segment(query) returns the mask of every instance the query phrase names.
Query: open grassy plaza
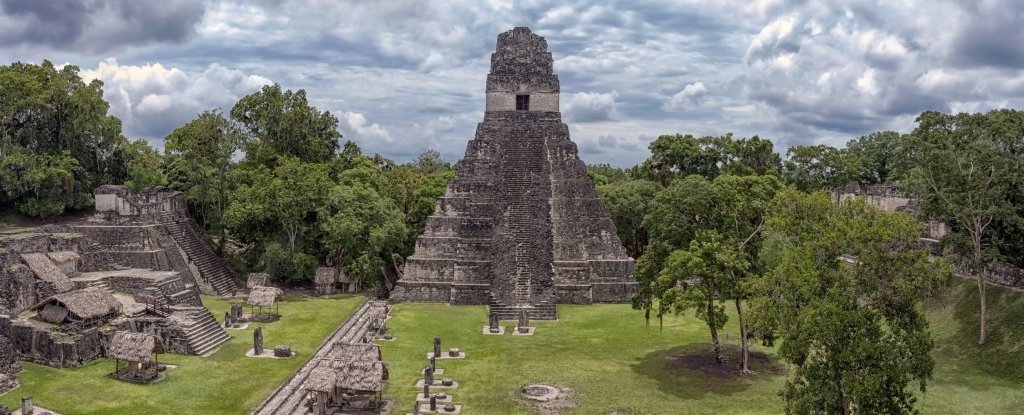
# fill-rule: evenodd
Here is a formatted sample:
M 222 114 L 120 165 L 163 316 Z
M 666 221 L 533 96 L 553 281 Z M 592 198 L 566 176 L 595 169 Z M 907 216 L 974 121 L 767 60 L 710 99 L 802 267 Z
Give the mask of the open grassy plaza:
M 117 381 L 108 376 L 114 369 L 114 362 L 106 358 L 98 359 L 78 368 L 60 369 L 24 362 L 20 387 L 0 397 L 0 403 L 17 409 L 23 395 L 33 396 L 37 405 L 66 414 L 237 414 L 248 413 L 305 362 L 322 341 L 344 321 L 364 301 L 364 296 L 340 295 L 328 297 L 311 297 L 290 293 L 280 305 L 281 319 L 271 323 L 255 323 L 245 329 L 229 330 L 231 339 L 209 357 L 169 354 L 160 355 L 160 362 L 178 366 L 169 372 L 164 380 L 148 386 Z M 270 348 L 278 344 L 289 344 L 297 354 L 291 359 L 248 358 L 244 355 L 252 346 L 254 328 L 263 326 L 266 346 Z M 204 303 L 220 320 L 231 304 L 241 300 L 203 296 Z
M 668 316 L 660 330 L 656 319 L 647 328 L 640 313 L 626 305 L 558 306 L 559 321 L 533 321 L 537 329 L 533 336 L 511 336 L 514 321 L 501 321 L 507 332 L 502 336 L 484 336 L 480 330 L 486 323 L 486 307 L 415 303 L 395 304 L 388 325 L 396 340 L 379 342 L 391 375 L 384 397 L 395 402 L 395 413 L 407 413 L 419 388 L 415 387 L 435 335 L 441 337 L 443 350 L 458 346 L 467 358 L 438 360 L 438 367 L 446 371 L 437 378 L 451 378 L 459 384 L 457 389 L 443 389 L 470 414 L 766 414 L 783 412 L 783 401 L 778 395 L 788 370 L 776 357 L 772 348 L 755 346 L 752 351 L 753 376 L 742 376 L 732 371 L 733 363 L 717 368 L 710 357 L 706 326 L 691 316 Z M 25 362 L 21 387 L 0 397 L 0 403 L 15 406 L 23 395 L 35 396 L 37 404 L 67 414 L 143 413 L 148 414 L 247 414 L 302 365 L 321 342 L 365 299 L 361 296 L 309 297 L 292 293 L 281 304 L 281 320 L 263 324 L 267 345 L 290 344 L 298 355 L 285 360 L 245 358 L 257 323 L 244 330 L 229 330 L 232 339 L 209 357 L 164 354 L 160 361 L 176 366 L 162 382 L 150 385 L 129 384 L 108 378 L 114 362 L 104 358 L 74 369 L 57 369 Z M 928 301 L 926 307 L 936 345 L 936 369 L 926 394 L 918 394 L 922 414 L 1014 414 L 1024 405 L 1024 341 L 1010 332 L 1024 319 L 1024 292 L 992 287 L 988 294 L 993 311 L 991 343 L 979 352 L 975 345 L 976 289 L 971 280 L 957 280 L 939 296 Z M 543 408 L 519 395 L 521 386 L 540 382 L 571 390 L 570 399 Z M 235 300 L 207 297 L 203 300 L 215 315 L 222 315 Z M 725 341 L 730 363 L 738 359 L 738 340 L 733 333 Z M 725 332 L 736 333 L 733 317 Z
M 545 383 L 573 389 L 574 407 L 561 409 L 564 414 L 776 414 L 784 411 L 782 398 L 778 396 L 786 376 L 785 364 L 774 358 L 773 348 L 753 347 L 752 368 L 757 375 L 745 376 L 713 367 L 706 325 L 691 316 L 665 318 L 662 331 L 655 320 L 646 328 L 642 314 L 625 305 L 559 306 L 559 322 L 533 322 L 538 328 L 534 336 L 510 336 L 514 321 L 503 321 L 505 336 L 483 336 L 480 328 L 486 324 L 486 307 L 427 304 L 397 304 L 388 323 L 397 340 L 381 343 L 385 359 L 390 363 L 392 377 L 386 395 L 398 400 L 398 409 L 411 408 L 416 383 L 435 334 L 442 337 L 442 348 L 457 347 L 466 352 L 466 359 L 439 360 L 438 366 L 460 386 L 449 393 L 469 412 L 483 414 L 538 414 L 538 409 L 520 396 L 519 389 L 526 384 Z M 987 292 L 1000 317 L 992 322 L 993 341 L 979 355 L 976 351 L 976 288 L 971 280 L 958 280 L 942 295 L 929 302 L 928 314 L 937 346 L 935 374 L 925 393 L 919 397 L 923 414 L 1018 414 L 1024 403 L 1024 340 L 1010 333 L 1024 321 L 1024 293 L 993 287 Z M 733 335 L 726 342 L 730 362 L 736 362 L 739 350 L 734 314 L 725 330 Z

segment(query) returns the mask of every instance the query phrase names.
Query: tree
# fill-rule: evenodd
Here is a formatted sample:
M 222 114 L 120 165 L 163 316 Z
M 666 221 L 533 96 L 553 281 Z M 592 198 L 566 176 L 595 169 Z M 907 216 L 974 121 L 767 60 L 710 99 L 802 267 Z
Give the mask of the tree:
M 842 150 L 834 147 L 823 145 L 813 146 L 796 146 L 789 148 L 787 154 L 789 158 L 784 162 L 783 176 L 786 182 L 805 192 L 811 192 L 823 189 L 832 189 L 844 186 L 854 179 L 856 172 L 861 170 L 856 160 L 850 157 Z
M 860 183 L 866 185 L 889 183 L 893 178 L 893 174 L 897 161 L 901 135 L 893 131 L 880 131 L 869 134 L 847 142 L 846 149 L 848 156 L 856 161 L 856 165 L 860 167 L 855 176 Z
M 725 363 L 717 331 L 723 328 L 727 318 L 723 304 L 725 295 L 735 289 L 732 275 L 745 273 L 749 265 L 731 243 L 724 241 L 715 231 L 700 231 L 687 249 L 680 249 L 672 252 L 668 257 L 657 281 L 660 294 L 660 303 L 679 314 L 689 309 L 695 310 L 696 317 L 706 322 L 711 336 L 713 352 L 718 364 Z
M 264 86 L 259 92 L 245 96 L 237 102 L 230 112 L 231 117 L 241 124 L 243 130 L 251 139 L 245 146 L 245 153 L 248 160 L 270 166 L 275 165 L 277 156 L 291 156 L 308 163 L 329 162 L 335 155 L 341 135 L 337 130 L 338 120 L 331 113 L 319 110 L 309 105 L 304 90 L 293 91 L 289 90 L 283 91 L 278 84 Z
M 300 235 L 309 230 L 316 229 L 314 222 L 318 211 L 325 203 L 324 190 L 334 186 L 329 174 L 330 169 L 328 165 L 319 163 L 305 163 L 294 157 L 282 157 L 279 165 L 272 171 L 262 166 L 258 166 L 245 172 L 244 181 L 231 196 L 232 200 L 225 214 L 225 223 L 240 235 L 249 235 L 249 239 L 267 239 L 267 235 L 261 233 L 268 223 L 276 223 L 284 233 L 288 251 L 294 252 Z
M 618 181 L 597 187 L 597 191 L 607 212 L 616 226 L 617 234 L 624 245 L 628 254 L 634 258 L 641 258 L 648 243 L 648 231 L 643 222 L 651 203 L 662 188 L 658 183 L 645 180 L 630 180 L 626 181 Z
M 124 185 L 135 191 L 145 187 L 162 186 L 167 185 L 167 179 L 161 167 L 162 160 L 159 152 L 153 148 L 144 139 L 139 139 L 118 147 L 118 151 L 127 159 L 126 165 L 127 169 Z
M 923 112 L 917 119 L 918 127 L 905 138 L 901 150 L 910 168 L 908 183 L 920 200 L 923 212 L 930 218 L 941 221 L 952 220 L 968 239 L 965 243 L 956 243 L 957 232 L 946 237 L 952 250 L 966 261 L 977 280 L 980 299 L 980 330 L 979 345 L 987 341 L 987 308 L 985 268 L 997 254 L 986 246 L 991 235 L 993 222 L 1002 221 L 1011 223 L 1020 221 L 1007 197 L 1013 183 L 1020 180 L 1022 122 L 1023 116 L 1021 112 L 1010 110 L 999 110 L 984 114 L 967 114 L 947 115 L 935 112 Z
M 721 363 L 721 349 L 717 339 L 717 332 L 725 321 L 725 314 L 714 314 L 713 301 L 733 300 L 738 314 L 742 349 L 740 372 L 750 373 L 748 361 L 749 347 L 747 321 L 743 303 L 749 296 L 745 281 L 759 272 L 760 231 L 774 194 L 782 185 L 775 176 L 737 176 L 726 174 L 710 180 L 694 175 L 674 183 L 655 197 L 643 222 L 649 228 L 651 244 L 637 263 L 635 274 L 640 285 L 637 296 L 633 299 L 634 307 L 651 310 L 654 298 L 659 300 L 658 317 L 670 310 L 696 309 L 697 302 L 707 306 L 696 314 L 709 324 L 716 356 Z
M 235 186 L 234 177 L 231 173 L 234 166 L 232 158 L 235 153 L 242 146 L 243 138 L 239 128 L 217 111 L 206 111 L 193 120 L 171 132 L 165 139 L 165 153 L 164 168 L 169 178 L 170 187 L 184 192 L 188 203 L 192 208 L 193 214 L 207 229 L 219 231 L 221 235 L 219 250 L 223 251 L 227 234 L 222 220 L 229 203 L 229 193 Z
M 450 163 L 447 162 L 442 159 L 440 152 L 433 150 L 427 150 L 419 155 L 415 161 L 411 165 L 412 169 L 417 173 L 421 175 L 426 175 L 448 171 L 452 168 Z
M 89 180 L 77 160 L 68 151 L 58 155 L 40 154 L 32 154 L 20 147 L 15 147 L 0 159 L 0 186 L 6 199 L 12 201 L 17 210 L 26 215 L 40 217 L 60 215 L 69 209 L 85 209 L 92 203 L 91 189 L 82 189 Z
M 329 192 L 326 202 L 318 213 L 320 226 L 324 234 L 323 244 L 328 248 L 330 257 L 342 265 L 346 273 L 362 283 L 371 275 L 382 275 L 383 268 L 391 259 L 391 255 L 398 252 L 405 241 L 407 229 L 402 220 L 402 214 L 391 200 L 382 196 L 373 188 L 363 183 L 335 185 Z M 378 281 L 369 280 L 376 285 Z
M 23 213 L 35 216 L 59 215 L 69 209 L 83 209 L 91 206 L 92 190 L 99 184 L 120 183 L 125 177 L 115 177 L 116 172 L 127 170 L 122 159 L 114 156 L 117 148 L 127 142 L 121 134 L 120 120 L 107 114 L 109 106 L 103 98 L 102 82 L 95 80 L 87 84 L 78 76 L 79 68 L 70 64 L 57 68 L 47 60 L 39 65 L 16 63 L 0 67 L 0 134 L 0 161 L 17 171 L 4 171 L 6 185 L 5 198 Z M 59 181 L 59 188 L 42 188 L 56 185 Z
M 722 170 L 734 175 L 779 175 L 782 168 L 782 163 L 780 155 L 774 151 L 773 143 L 769 140 L 760 138 L 756 135 L 749 138 L 733 139 L 731 133 L 717 139 L 725 149 L 726 161 Z
M 709 178 L 713 178 L 719 174 L 721 165 L 726 159 L 725 151 L 721 145 L 721 141 L 713 137 L 705 137 L 697 138 L 691 135 L 663 135 L 652 141 L 649 147 L 652 155 L 642 165 L 641 169 L 646 172 L 650 179 L 657 181 L 666 187 L 674 179 L 696 174 Z
M 920 298 L 928 295 L 950 277 L 949 266 L 941 259 L 930 261 L 928 250 L 918 247 L 918 238 L 924 226 L 908 213 L 885 213 L 857 198 L 836 206 L 825 191 L 809 195 L 788 188 L 779 193 L 765 226 L 766 250 L 771 251 L 772 270 L 758 281 L 757 288 L 764 297 L 756 306 L 768 309 L 782 338 L 779 355 L 796 366 L 782 393 L 788 414 L 830 413 L 899 414 L 914 413 L 915 398 L 907 386 L 914 381 L 923 393 L 933 368 L 932 347 L 926 320 L 918 307 Z

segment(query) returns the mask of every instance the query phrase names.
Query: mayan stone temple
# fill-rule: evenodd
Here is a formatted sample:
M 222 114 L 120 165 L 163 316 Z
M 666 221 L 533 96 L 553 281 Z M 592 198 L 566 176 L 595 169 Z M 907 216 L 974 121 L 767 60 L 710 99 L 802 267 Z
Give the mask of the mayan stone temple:
M 559 111 L 559 80 L 552 67 L 553 60 L 545 39 L 522 26 L 500 34 L 487 79 L 485 115 L 443 197 L 439 198 L 425 231 L 417 240 L 414 256 L 409 257 L 393 296 L 396 300 L 438 302 L 457 304 L 486 304 L 502 319 L 515 319 L 525 310 L 531 319 L 556 319 L 555 303 L 628 302 L 636 287 L 631 275 L 634 262 L 625 251 L 588 175 Z

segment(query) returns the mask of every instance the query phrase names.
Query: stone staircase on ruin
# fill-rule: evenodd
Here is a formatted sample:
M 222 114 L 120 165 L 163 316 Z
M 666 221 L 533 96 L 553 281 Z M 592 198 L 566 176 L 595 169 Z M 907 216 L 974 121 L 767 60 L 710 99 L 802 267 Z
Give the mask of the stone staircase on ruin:
M 192 317 L 192 322 L 185 327 L 184 331 L 190 352 L 196 355 L 205 355 L 231 338 L 224 329 L 216 320 L 212 314 L 205 308 L 195 308 L 191 311 Z
M 221 258 L 216 255 L 212 250 L 200 237 L 187 219 L 169 220 L 164 223 L 164 227 L 174 240 L 185 252 L 200 272 L 200 277 L 207 281 L 213 288 L 218 296 L 228 296 L 238 291 L 238 286 L 234 279 L 233 274 Z
M 512 145 L 506 150 L 507 170 L 500 200 L 508 208 L 507 227 L 514 246 L 514 304 L 504 304 L 492 295 L 489 298 L 489 310 L 497 314 L 500 320 L 517 320 L 522 310 L 526 310 L 530 319 L 557 319 L 555 305 L 547 298 L 533 298 L 532 291 L 534 259 L 537 249 L 535 240 L 538 236 L 531 225 L 536 221 L 531 212 L 531 204 L 540 203 L 535 195 L 530 195 L 530 189 L 534 187 L 533 178 L 544 173 L 543 169 L 544 159 L 539 149 L 531 149 L 530 145 L 542 145 L 541 142 L 520 142 Z

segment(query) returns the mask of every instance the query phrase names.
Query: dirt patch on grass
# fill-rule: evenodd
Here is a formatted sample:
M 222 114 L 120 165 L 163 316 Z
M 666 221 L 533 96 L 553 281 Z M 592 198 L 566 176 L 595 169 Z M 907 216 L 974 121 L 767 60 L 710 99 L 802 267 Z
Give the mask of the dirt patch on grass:
M 717 363 L 714 354 L 709 350 L 689 350 L 684 353 L 666 355 L 666 362 L 669 371 L 686 370 L 696 371 L 720 379 L 731 379 L 743 376 L 739 371 L 740 354 L 741 350 L 737 347 L 726 346 L 722 352 L 727 362 L 721 364 Z M 749 367 L 756 373 L 766 372 L 770 374 L 778 375 L 785 374 L 785 368 L 764 352 L 753 350 L 749 354 Z

